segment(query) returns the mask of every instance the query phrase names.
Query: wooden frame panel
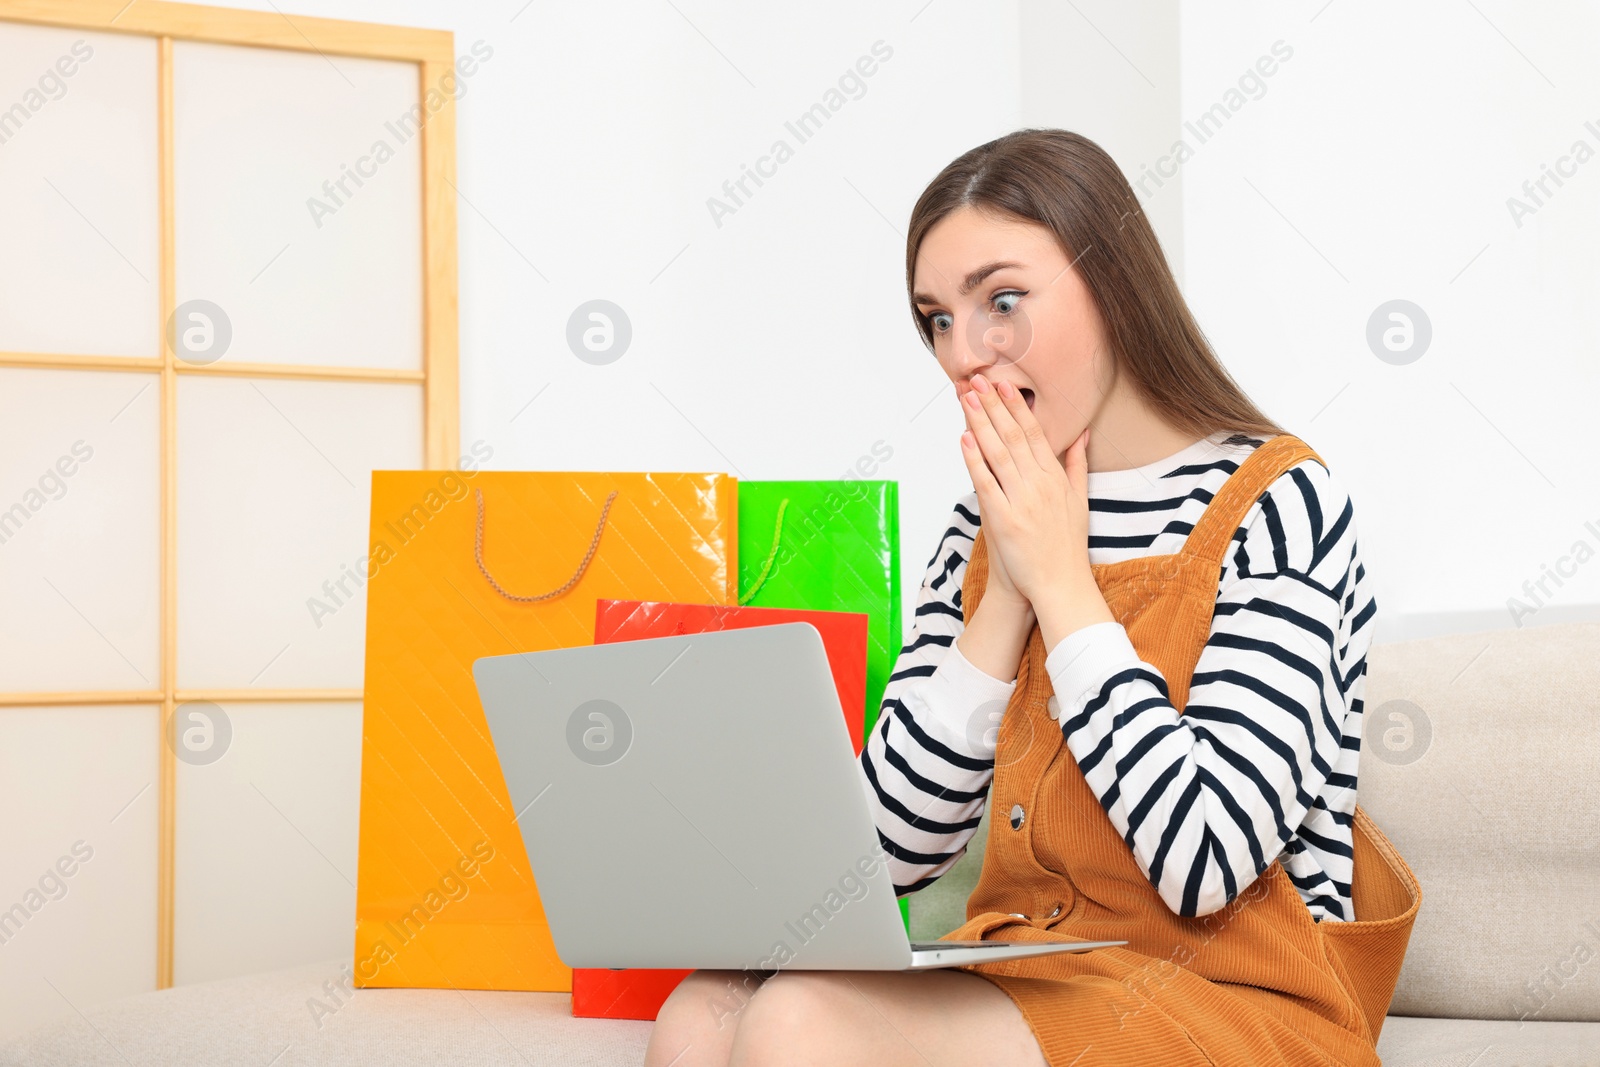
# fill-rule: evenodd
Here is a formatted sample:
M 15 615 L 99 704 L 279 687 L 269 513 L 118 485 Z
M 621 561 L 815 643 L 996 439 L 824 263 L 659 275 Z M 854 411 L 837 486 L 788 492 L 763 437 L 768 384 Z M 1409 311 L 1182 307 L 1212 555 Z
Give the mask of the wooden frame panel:
M 454 63 L 452 32 L 267 12 L 251 11 L 151 0 L 8 0 L 0 5 L 0 19 L 21 22 L 139 35 L 384 59 Z
M 424 111 L 422 150 L 422 370 L 249 363 L 190 364 L 176 359 L 163 333 L 176 302 L 173 81 L 173 41 L 197 41 L 412 62 L 418 66 L 418 99 L 422 102 L 455 60 L 452 32 L 146 0 L 0 0 L 0 21 L 154 37 L 159 41 L 158 85 L 160 273 L 160 314 L 163 336 L 153 339 L 151 357 L 130 357 L 0 351 L 0 366 L 156 373 L 160 379 L 160 595 L 161 689 L 0 693 L 0 707 L 160 704 L 163 732 L 177 705 L 189 701 L 310 702 L 361 701 L 360 689 L 177 690 L 176 383 L 180 374 L 323 380 L 420 383 L 423 387 L 424 463 L 431 468 L 452 468 L 459 457 L 458 321 L 455 186 L 455 100 L 445 93 L 438 111 Z M 157 988 L 170 987 L 174 978 L 176 757 L 165 740 L 160 744 L 157 949 Z
M 268 363 L 230 363 L 196 364 L 177 362 L 173 368 L 180 375 L 238 376 L 260 378 L 427 383 L 428 371 L 421 370 Z M 75 355 L 0 351 L 0 366 L 138 372 L 159 372 L 165 369 L 165 361 L 159 358 Z

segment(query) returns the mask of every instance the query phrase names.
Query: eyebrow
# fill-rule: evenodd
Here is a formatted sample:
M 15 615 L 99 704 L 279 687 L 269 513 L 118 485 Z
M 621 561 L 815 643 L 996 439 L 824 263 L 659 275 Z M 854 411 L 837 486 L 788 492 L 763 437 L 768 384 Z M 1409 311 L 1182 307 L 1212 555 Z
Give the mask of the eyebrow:
M 1020 263 L 1012 261 L 995 261 L 979 266 L 968 274 L 958 289 L 958 294 L 963 296 L 970 292 L 992 274 L 1005 269 L 1023 267 Z M 913 293 L 913 302 L 917 304 L 936 304 L 939 302 L 926 294 Z

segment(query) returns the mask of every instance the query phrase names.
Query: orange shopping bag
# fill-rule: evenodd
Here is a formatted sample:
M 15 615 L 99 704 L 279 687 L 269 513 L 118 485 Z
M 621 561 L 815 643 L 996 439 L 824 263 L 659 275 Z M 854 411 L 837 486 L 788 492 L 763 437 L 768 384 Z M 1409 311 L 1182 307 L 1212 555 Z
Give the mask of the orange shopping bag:
M 599 597 L 731 604 L 736 598 L 737 486 L 731 475 L 710 473 L 639 473 L 386 471 L 373 474 L 354 973 L 357 986 L 570 991 L 571 972 L 556 955 L 472 677 L 472 662 L 484 656 L 591 644 Z

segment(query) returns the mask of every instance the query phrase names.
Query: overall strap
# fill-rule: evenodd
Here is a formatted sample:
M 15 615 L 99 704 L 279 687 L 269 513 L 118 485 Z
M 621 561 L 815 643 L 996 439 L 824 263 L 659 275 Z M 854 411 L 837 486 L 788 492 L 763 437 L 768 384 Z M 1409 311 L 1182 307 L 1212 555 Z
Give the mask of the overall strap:
M 1184 556 L 1209 561 L 1220 569 L 1234 535 L 1257 500 L 1284 473 L 1306 459 L 1322 460 L 1307 444 L 1291 434 L 1280 434 L 1258 446 L 1227 479 L 1208 505 L 1186 540 L 1183 551 Z

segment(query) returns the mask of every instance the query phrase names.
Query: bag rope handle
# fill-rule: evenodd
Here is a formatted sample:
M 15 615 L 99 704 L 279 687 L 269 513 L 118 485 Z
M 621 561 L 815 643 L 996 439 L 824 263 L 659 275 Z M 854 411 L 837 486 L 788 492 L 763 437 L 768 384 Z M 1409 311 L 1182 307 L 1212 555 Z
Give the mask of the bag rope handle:
M 589 547 L 576 571 L 566 583 L 551 592 L 528 596 L 514 594 L 502 587 L 490 573 L 484 561 L 483 546 L 485 519 L 484 497 L 481 488 L 475 489 L 477 510 L 477 520 L 475 546 L 475 558 L 479 569 L 490 586 L 503 597 L 514 602 L 535 602 L 556 597 L 567 591 L 581 579 L 595 552 L 610 508 L 618 493 L 615 489 L 609 493 L 602 511 Z
M 783 516 L 790 498 L 782 498 L 779 503 L 772 544 L 768 554 L 759 574 L 751 588 L 737 600 L 738 605 L 745 605 L 760 589 L 769 575 L 780 544 Z

